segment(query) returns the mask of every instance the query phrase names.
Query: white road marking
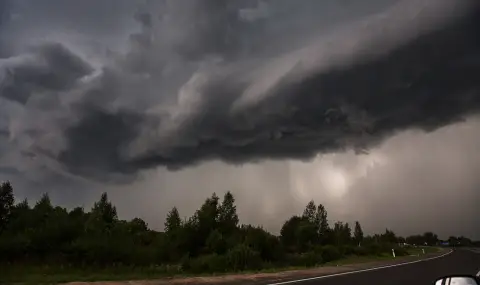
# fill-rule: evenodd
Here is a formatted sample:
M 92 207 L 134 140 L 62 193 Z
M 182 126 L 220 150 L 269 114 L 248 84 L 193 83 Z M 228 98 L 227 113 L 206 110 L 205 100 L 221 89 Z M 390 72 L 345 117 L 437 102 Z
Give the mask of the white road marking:
M 290 284 L 303 282 L 307 281 L 323 279 L 333 277 L 353 274 L 358 273 L 378 270 L 388 268 L 396 267 L 411 264 L 427 261 L 432 260 L 446 256 L 452 253 L 453 251 L 454 250 L 450 250 L 450 251 L 446 253 L 439 256 L 429 258 L 425 259 L 408 262 L 398 264 L 383 266 L 372 268 L 346 272 L 320 276 L 301 279 L 267 284 L 268 285 L 277 285 Z

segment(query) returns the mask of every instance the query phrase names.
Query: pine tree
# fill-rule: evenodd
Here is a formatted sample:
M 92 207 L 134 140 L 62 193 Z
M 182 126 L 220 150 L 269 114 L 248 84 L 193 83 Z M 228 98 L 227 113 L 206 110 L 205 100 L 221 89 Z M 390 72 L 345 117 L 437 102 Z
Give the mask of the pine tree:
M 198 229 L 198 238 L 201 240 L 205 240 L 211 231 L 215 230 L 218 226 L 219 208 L 219 200 L 218 196 L 214 193 L 210 198 L 206 199 L 204 203 L 192 218 L 192 225 Z
M 5 182 L 1 184 L 0 185 L 0 232 L 5 228 L 10 218 L 12 209 L 14 204 L 13 188 L 10 183 L 11 182 Z
M 48 193 L 44 193 L 34 206 L 33 209 L 37 218 L 42 220 L 44 221 L 51 215 L 53 211 L 53 207 Z
M 41 210 L 47 210 L 53 208 L 50 198 L 48 193 L 44 193 L 36 204 L 35 203 L 34 209 Z
M 320 237 L 320 241 L 323 242 L 325 241 L 330 229 L 329 230 L 328 217 L 327 212 L 325 208 L 322 204 L 318 204 L 317 210 L 315 218 L 315 223 L 317 224 L 319 237 Z
M 352 239 L 352 232 L 349 224 L 348 222 L 344 224 L 342 234 L 342 241 L 347 244 L 350 244 Z
M 359 222 L 357 221 L 355 222 L 354 235 L 354 239 L 356 244 L 360 245 L 363 240 L 364 236 L 363 231 Z
M 223 201 L 219 208 L 218 219 L 219 227 L 221 233 L 226 234 L 232 234 L 237 227 L 239 220 L 236 210 L 235 199 L 231 192 L 227 192 L 224 196 Z
M 165 232 L 167 233 L 171 233 L 181 227 L 182 223 L 178 210 L 176 207 L 173 207 L 171 211 L 167 214 L 166 222 L 165 223 Z
M 316 216 L 317 208 L 313 200 L 311 200 L 307 205 L 303 213 L 302 217 L 308 220 L 308 221 L 312 223 L 316 223 Z
M 114 223 L 118 221 L 117 211 L 115 206 L 110 202 L 109 203 L 108 197 L 106 192 L 103 192 L 100 199 L 98 202 L 95 202 L 90 214 L 88 225 L 89 230 L 102 231 L 109 230 L 113 227 Z

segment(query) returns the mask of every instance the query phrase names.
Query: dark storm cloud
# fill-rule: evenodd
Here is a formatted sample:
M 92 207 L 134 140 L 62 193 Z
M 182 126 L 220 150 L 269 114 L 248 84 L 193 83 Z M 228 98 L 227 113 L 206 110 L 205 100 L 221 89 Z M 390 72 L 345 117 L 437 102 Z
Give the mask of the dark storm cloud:
M 238 11 L 235 6 L 237 1 L 224 1 L 206 0 L 200 1 L 196 0 L 179 4 L 172 1 L 166 1 L 166 8 L 169 12 L 169 22 L 182 31 L 179 36 L 179 41 L 174 42 L 174 47 L 184 56 L 190 59 L 197 59 L 206 54 L 225 53 L 239 48 L 238 38 L 235 34 L 242 23 L 239 18 Z M 191 26 L 192 22 L 197 24 Z
M 81 109 L 86 109 L 83 114 L 84 118 L 76 125 L 69 128 L 64 132 L 67 139 L 67 151 L 62 152 L 58 159 L 73 172 L 83 173 L 93 177 L 100 171 L 99 175 L 105 175 L 105 172 L 130 172 L 138 169 L 127 168 L 131 166 L 121 161 L 121 155 L 122 147 L 126 147 L 129 141 L 138 134 L 139 125 L 142 123 L 142 117 L 133 113 L 119 111 L 115 113 L 111 113 L 98 109 L 90 108 L 82 105 Z
M 36 57 L 16 64 L 14 63 L 9 66 L 7 63 L 3 70 L 4 76 L 0 86 L 0 96 L 10 100 L 25 104 L 32 94 L 44 91 L 57 92 L 71 89 L 76 81 L 80 78 L 92 72 L 91 68 L 88 64 L 65 47 L 59 43 L 53 43 L 31 48 Z
M 7 24 L 10 19 L 11 15 L 9 10 L 10 6 L 9 0 L 0 0 L 0 58 L 1 58 L 6 55 L 7 51 L 5 40 L 2 35 L 2 31 L 5 29 L 5 25 Z
M 116 55 L 114 62 L 96 70 L 62 45 L 47 45 L 34 56 L 42 58 L 42 66 L 18 64 L 13 70 L 13 81 L 7 81 L 0 97 L 24 103 L 39 89 L 57 93 L 68 93 L 72 99 L 61 103 L 62 117 L 60 146 L 48 155 L 73 173 L 98 178 L 110 173 L 135 173 L 140 170 L 161 166 L 177 169 L 209 160 L 221 160 L 231 163 L 241 163 L 271 159 L 308 159 L 322 152 L 334 152 L 352 148 L 362 152 L 398 131 L 410 128 L 419 128 L 430 131 L 477 112 L 480 106 L 480 64 L 479 11 L 472 0 L 459 1 L 441 0 L 438 5 L 448 3 L 456 19 L 437 21 L 428 19 L 435 11 L 435 1 L 405 2 L 382 18 L 378 17 L 365 22 L 356 22 L 332 37 L 310 36 L 310 43 L 304 48 L 286 52 L 280 49 L 271 51 L 276 57 L 262 55 L 257 59 L 248 59 L 237 48 L 236 41 L 256 32 L 255 27 L 265 27 L 255 33 L 268 37 L 264 23 L 242 21 L 237 14 L 239 7 L 232 7 L 228 4 L 214 5 L 212 1 L 196 1 L 191 6 L 181 1 L 158 2 L 162 17 L 142 12 L 135 14 L 143 29 L 130 37 L 131 48 L 125 57 Z M 177 74 L 171 58 L 177 58 L 184 71 Z M 32 149 L 46 149 L 36 138 Z M 179 77 L 191 80 L 174 83 Z M 256 44 L 262 43 L 261 36 L 256 38 Z M 12 77 L 9 68 L 5 78 Z
M 78 1 L 72 0 L 51 0 L 41 1 L 19 0 L 2 0 L 2 2 L 10 2 L 9 6 L 11 13 L 17 14 L 17 25 L 13 28 L 17 31 L 34 30 L 45 27 L 53 31 L 58 30 L 58 27 L 69 30 L 72 33 L 82 33 L 87 32 L 102 35 L 106 35 L 123 27 L 122 23 L 126 10 L 130 19 L 138 6 L 139 1 L 119 0 L 101 0 L 103 1 L 89 0 Z M 35 23 L 34 27 L 31 23 Z
M 480 70 L 480 40 L 479 36 L 480 18 L 477 10 L 461 19 L 427 34 L 419 36 L 386 54 L 379 57 L 375 55 L 382 46 L 372 46 L 356 56 L 370 56 L 374 59 L 335 69 L 317 70 L 297 77 L 287 74 L 270 92 L 265 100 L 236 112 L 232 112 L 232 107 L 250 85 L 238 79 L 245 75 L 235 72 L 231 75 L 219 76 L 200 90 L 203 100 L 196 113 L 188 117 L 179 130 L 172 135 L 174 142 L 164 147 L 163 141 L 158 141 L 158 145 L 139 155 L 126 159 L 99 153 L 97 159 L 114 162 L 111 170 L 122 169 L 122 164 L 141 169 L 164 165 L 173 168 L 185 166 L 204 160 L 219 159 L 235 163 L 240 163 L 265 159 L 285 159 L 292 158 L 307 159 L 319 152 L 333 152 L 353 147 L 361 149 L 372 146 L 396 131 L 416 127 L 429 131 L 458 120 L 471 113 L 477 112 L 480 106 L 480 88 L 478 77 Z M 370 123 L 360 122 L 363 117 Z M 81 151 L 76 148 L 65 152 Z M 124 129 L 125 134 L 135 132 Z M 85 123 L 91 120 L 87 115 Z M 126 138 L 118 141 L 124 144 Z M 78 136 L 89 137 L 86 133 Z
M 13 175 L 21 174 L 21 172 L 17 169 L 13 167 L 4 166 L 0 166 L 0 174 L 4 174 Z

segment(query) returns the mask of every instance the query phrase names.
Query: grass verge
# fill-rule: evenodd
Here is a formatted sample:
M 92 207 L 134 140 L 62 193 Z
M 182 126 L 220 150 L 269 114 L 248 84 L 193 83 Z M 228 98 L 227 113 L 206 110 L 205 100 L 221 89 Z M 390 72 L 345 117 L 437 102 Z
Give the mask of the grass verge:
M 83 269 L 67 267 L 37 266 L 10 266 L 10 267 L 0 267 L 0 284 L 55 284 L 76 281 L 82 282 L 105 281 L 138 280 L 143 280 L 169 278 L 215 276 L 220 276 L 232 274 L 274 273 L 285 271 L 308 269 L 305 267 L 289 267 L 275 268 L 273 267 L 255 271 L 232 272 L 217 274 L 206 274 L 196 275 L 181 273 L 173 267 L 164 266 L 136 268 L 134 267 L 121 267 L 100 269 L 96 268 L 87 268 Z M 337 260 L 322 264 L 321 267 L 354 265 L 371 262 L 385 261 L 394 260 L 393 256 L 389 254 L 377 256 L 350 256 Z M 409 255 L 418 256 L 429 253 L 439 252 L 442 249 L 431 247 L 413 247 L 408 249 Z

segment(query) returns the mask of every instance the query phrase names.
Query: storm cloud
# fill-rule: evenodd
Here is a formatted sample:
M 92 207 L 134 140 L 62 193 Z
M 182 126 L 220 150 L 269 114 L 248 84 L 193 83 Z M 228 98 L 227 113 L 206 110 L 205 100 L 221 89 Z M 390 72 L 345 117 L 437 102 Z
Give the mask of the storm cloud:
M 476 0 L 413 0 L 369 1 L 364 3 L 304 0 L 248 1 L 153 1 L 74 1 L 49 0 L 48 5 L 30 1 L 1 1 L 0 6 L 9 7 L 0 16 L 0 169 L 8 178 L 29 172 L 30 179 L 51 185 L 61 177 L 78 188 L 99 183 L 121 187 L 145 178 L 152 171 L 164 168 L 182 173 L 202 166 L 223 163 L 238 165 L 271 163 L 281 165 L 286 160 L 315 161 L 319 155 L 343 153 L 349 162 L 343 166 L 356 165 L 351 161 L 366 159 L 405 131 L 417 130 L 421 133 L 430 133 L 476 116 L 480 107 L 480 6 Z M 273 207 L 284 207 L 291 197 L 292 180 L 287 188 L 277 187 L 285 198 Z M 358 179 L 358 190 L 370 183 Z M 278 166 L 280 173 L 289 168 Z
M 45 43 L 13 58 L 4 59 L 1 97 L 24 104 L 34 95 L 45 93 L 60 100 L 57 107 L 71 114 L 57 131 L 62 140 L 61 148 L 52 150 L 49 157 L 57 161 L 70 172 L 81 175 L 120 173 L 134 173 L 142 169 L 164 166 L 177 169 L 204 161 L 217 159 L 236 164 L 267 159 L 310 159 L 318 153 L 334 152 L 352 148 L 363 151 L 400 130 L 418 128 L 428 131 L 459 120 L 478 111 L 480 100 L 478 83 L 480 44 L 478 36 L 479 16 L 478 7 L 470 1 L 402 1 L 381 14 L 349 23 L 333 34 L 312 34 L 306 45 L 287 51 L 271 52 L 276 56 L 247 57 L 236 41 L 255 31 L 256 23 L 242 22 L 238 7 L 233 7 L 227 2 L 217 6 L 209 1 L 197 1 L 192 4 L 165 2 L 150 14 L 144 11 L 136 14 L 141 30 L 130 36 L 130 50 L 96 69 L 80 56 L 61 43 Z M 179 63 L 192 65 L 189 73 L 182 70 L 187 82 L 182 85 L 162 87 L 162 83 L 175 77 L 175 71 L 168 75 L 172 60 L 166 56 L 178 57 Z M 45 145 L 35 143 L 30 151 L 45 150 Z M 37 142 L 42 133 L 33 131 L 28 133 Z M 190 21 L 202 23 L 192 27 Z

